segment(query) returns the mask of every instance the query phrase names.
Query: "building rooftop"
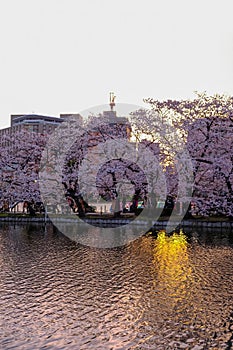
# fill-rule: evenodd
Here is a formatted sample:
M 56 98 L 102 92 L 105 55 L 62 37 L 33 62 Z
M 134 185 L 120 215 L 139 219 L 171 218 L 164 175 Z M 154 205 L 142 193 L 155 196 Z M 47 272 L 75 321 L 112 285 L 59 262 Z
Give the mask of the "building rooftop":
M 19 124 L 34 123 L 42 123 L 46 122 L 47 123 L 60 123 L 64 120 L 62 118 L 56 117 L 47 116 L 34 114 L 18 114 L 16 115 L 11 115 L 11 126 L 14 126 Z

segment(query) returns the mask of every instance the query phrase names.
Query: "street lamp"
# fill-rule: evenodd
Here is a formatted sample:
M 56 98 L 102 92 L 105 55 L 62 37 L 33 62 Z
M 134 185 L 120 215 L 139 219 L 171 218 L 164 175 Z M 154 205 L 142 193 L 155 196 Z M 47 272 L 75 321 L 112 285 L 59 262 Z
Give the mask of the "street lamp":
M 43 201 L 44 209 L 44 221 L 46 225 L 47 219 L 47 203 L 44 203 Z M 40 183 L 44 181 L 42 180 L 36 179 L 35 178 L 34 183 L 38 183 L 36 182 Z

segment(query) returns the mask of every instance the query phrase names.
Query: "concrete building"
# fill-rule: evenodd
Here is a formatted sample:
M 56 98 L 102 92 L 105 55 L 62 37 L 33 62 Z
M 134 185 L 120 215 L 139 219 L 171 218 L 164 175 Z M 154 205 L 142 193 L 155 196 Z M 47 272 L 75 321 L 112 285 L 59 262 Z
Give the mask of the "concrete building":
M 64 120 L 59 118 L 55 117 L 32 114 L 28 114 L 30 115 L 11 115 L 11 128 L 15 131 L 19 131 L 23 128 L 24 130 L 47 134 L 51 133 L 51 132 Z
M 0 130 L 0 138 L 4 137 L 4 135 L 11 134 L 17 132 L 23 131 L 23 130 L 31 132 L 35 132 L 43 134 L 50 134 L 63 120 L 63 119 L 55 117 L 46 116 L 33 114 L 25 115 L 17 114 L 19 115 L 11 115 L 11 123 L 10 127 L 6 128 Z
M 10 127 L 6 128 L 0 130 L 0 141 L 3 136 L 9 134 L 16 132 L 24 131 L 34 132 L 42 134 L 47 135 L 51 134 L 60 124 L 68 119 L 72 121 L 73 120 L 77 120 L 82 123 L 83 119 L 81 115 L 76 113 L 71 113 L 67 114 L 60 114 L 60 117 L 47 116 L 35 114 L 12 114 L 10 120 Z M 115 110 L 113 110 L 115 105 L 115 97 L 113 93 L 110 93 L 110 110 L 104 111 L 102 115 L 111 129 L 111 134 L 116 132 L 116 136 L 120 133 L 123 137 L 130 138 L 131 128 L 127 118 L 123 117 L 118 117 Z M 95 129 L 95 126 L 92 127 Z
M 73 118 L 81 120 L 83 118 L 78 114 L 60 114 L 60 117 L 56 117 L 48 116 L 33 114 L 12 114 L 11 117 L 11 123 L 9 128 L 0 129 L 0 143 L 6 134 L 7 135 L 25 130 L 25 131 L 34 132 L 49 136 L 61 123 L 69 118 Z M 6 141 L 3 141 L 3 144 L 6 145 Z

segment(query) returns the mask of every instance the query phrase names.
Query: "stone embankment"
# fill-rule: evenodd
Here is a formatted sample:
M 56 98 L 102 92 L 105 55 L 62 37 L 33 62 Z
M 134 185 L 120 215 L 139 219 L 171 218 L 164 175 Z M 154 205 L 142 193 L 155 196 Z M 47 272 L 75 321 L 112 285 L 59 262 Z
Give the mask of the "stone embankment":
M 181 221 L 178 220 L 171 223 L 172 227 L 187 228 L 199 229 L 203 228 L 207 228 L 228 229 L 233 230 L 233 221 L 206 219 L 184 219 Z M 143 227 L 145 224 L 148 228 L 148 221 L 141 219 L 132 219 L 124 217 L 114 218 L 106 218 L 99 216 L 97 217 L 85 217 L 84 221 L 90 224 L 95 224 L 99 226 L 118 225 L 126 225 L 130 223 L 130 222 L 134 225 L 140 225 Z M 0 216 L 0 222 L 31 223 L 29 222 L 38 223 L 48 223 L 52 220 L 50 218 L 40 215 L 36 216 L 8 214 Z M 59 215 L 51 217 L 54 223 L 58 222 L 71 223 L 78 222 L 82 223 L 82 220 L 75 215 L 66 215 L 60 216 Z M 158 229 L 169 228 L 169 222 L 165 219 L 161 218 L 156 221 L 151 221 L 151 227 L 158 228 Z

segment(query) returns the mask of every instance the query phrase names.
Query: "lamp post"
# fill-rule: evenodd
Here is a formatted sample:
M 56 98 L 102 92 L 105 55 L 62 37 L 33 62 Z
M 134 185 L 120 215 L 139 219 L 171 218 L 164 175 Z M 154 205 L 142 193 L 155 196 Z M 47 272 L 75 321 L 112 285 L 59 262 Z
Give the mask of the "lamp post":
M 47 205 L 45 202 L 44 207 L 44 221 L 46 225 L 47 219 Z
M 43 203 L 44 207 L 44 221 L 46 225 L 47 219 L 47 203 Z M 35 183 L 39 183 L 44 180 L 35 179 L 34 181 Z

